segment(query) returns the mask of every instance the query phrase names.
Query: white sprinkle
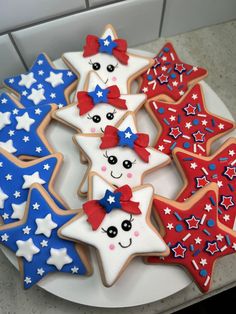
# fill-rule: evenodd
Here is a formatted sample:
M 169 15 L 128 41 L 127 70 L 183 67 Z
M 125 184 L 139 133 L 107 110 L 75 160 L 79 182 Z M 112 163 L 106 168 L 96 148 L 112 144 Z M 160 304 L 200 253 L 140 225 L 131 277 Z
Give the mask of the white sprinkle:
M 207 215 L 205 213 L 202 217 L 201 221 L 200 222 L 201 226 L 203 224 Z
M 196 143 L 194 143 L 194 147 L 193 148 L 195 154 L 196 152 Z
M 174 62 L 175 59 L 173 53 L 170 53 L 171 58 Z
M 174 109 L 170 107 L 169 106 L 168 110 L 174 112 L 176 112 L 176 109 Z
M 191 233 L 189 233 L 181 240 L 186 241 L 191 235 Z
M 158 107 L 155 101 L 153 101 L 153 102 L 154 107 L 157 111 Z
M 236 158 L 234 161 L 232 161 L 231 165 L 233 166 L 236 162 Z
M 206 115 L 204 114 L 197 114 L 197 116 L 202 117 L 206 117 Z
M 207 276 L 207 278 L 204 284 L 204 286 L 207 286 L 210 280 L 210 276 Z
M 192 263 L 196 270 L 199 270 L 199 268 L 196 262 L 194 261 L 196 260 L 192 260 Z
M 180 82 L 184 81 L 183 80 L 183 75 L 181 73 L 180 78 Z
M 201 168 L 204 173 L 204 174 L 208 175 L 208 174 L 207 170 L 203 167 Z
M 225 251 L 227 249 L 227 245 L 223 246 L 221 249 L 220 247 L 221 252 Z
M 149 74 L 151 69 L 150 67 L 147 72 L 147 74 Z
M 155 67 L 154 69 L 154 73 L 157 77 L 157 72 Z
M 199 143 L 197 146 L 201 151 L 205 152 L 205 150 Z
M 167 143 L 171 143 L 171 141 L 166 139 L 163 139 L 163 142 Z
M 183 138 L 190 139 L 190 137 L 186 135 L 182 135 Z

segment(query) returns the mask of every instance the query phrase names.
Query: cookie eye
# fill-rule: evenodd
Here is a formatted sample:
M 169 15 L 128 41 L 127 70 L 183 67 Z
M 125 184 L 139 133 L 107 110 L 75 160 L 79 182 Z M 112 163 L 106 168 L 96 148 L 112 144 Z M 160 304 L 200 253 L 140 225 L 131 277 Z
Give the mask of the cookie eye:
M 99 70 L 101 66 L 100 63 L 96 62 L 92 64 L 93 71 L 94 70 L 96 71 Z
M 124 220 L 121 225 L 122 229 L 125 231 L 130 231 L 132 227 L 132 225 L 131 221 L 127 220 Z
M 123 163 L 123 167 L 127 169 L 130 169 L 132 166 L 132 162 L 129 160 L 124 160 Z
M 99 123 L 101 121 L 101 117 L 98 115 L 94 115 L 92 118 L 93 122 L 95 123 Z
M 114 118 L 114 114 L 111 112 L 110 112 L 106 114 L 106 118 L 109 120 L 113 120 Z
M 111 64 L 110 63 L 107 67 L 107 71 L 109 72 L 113 72 L 115 70 L 115 66 L 114 66 Z
M 117 228 L 115 226 L 111 226 L 106 230 L 105 231 L 102 227 L 103 232 L 107 233 L 108 237 L 113 238 L 117 236 L 118 232 Z
M 108 162 L 113 165 L 117 163 L 118 160 L 116 156 L 111 155 L 111 156 L 108 157 Z

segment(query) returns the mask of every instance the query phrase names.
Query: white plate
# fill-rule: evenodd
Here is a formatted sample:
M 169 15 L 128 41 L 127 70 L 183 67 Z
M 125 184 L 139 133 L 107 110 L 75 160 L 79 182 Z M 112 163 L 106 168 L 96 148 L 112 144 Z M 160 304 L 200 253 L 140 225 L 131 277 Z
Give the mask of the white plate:
M 191 277 L 180 267 L 171 265 L 146 265 L 142 262 L 141 258 L 137 258 L 132 261 L 116 284 L 110 288 L 104 287 L 101 281 L 100 275 L 94 251 L 92 250 L 92 263 L 95 271 L 91 277 L 80 277 L 59 273 L 50 275 L 44 278 L 38 285 L 42 288 L 51 293 L 67 300 L 78 303 L 92 306 L 103 307 L 124 307 L 135 306 L 159 300 L 169 296 L 179 291 L 189 285 L 192 281 Z M 71 208 L 80 208 L 84 199 L 78 197 L 77 190 L 81 179 L 86 169 L 85 165 L 80 164 L 79 153 L 77 148 L 73 143 L 71 139 L 75 131 L 59 123 L 54 121 L 49 127 L 47 131 L 47 137 L 54 147 L 55 150 L 61 152 L 64 156 L 64 164 L 57 178 L 55 188 L 57 192 L 63 196 Z M 156 193 L 169 198 L 174 198 L 182 185 L 182 181 L 175 166 L 172 164 L 162 169 L 154 172 L 145 177 L 145 183 L 150 183 L 154 186 Z M 201 82 L 206 100 L 207 108 L 212 112 L 226 118 L 233 120 L 232 116 L 224 104 L 210 87 L 205 82 Z M 139 131 L 150 133 L 151 143 L 154 141 L 157 131 L 149 117 L 145 111 L 141 110 L 138 114 L 138 123 Z M 236 136 L 236 132 L 232 132 L 216 142 L 213 147 L 214 150 L 221 145 L 225 140 L 231 136 Z M 4 248 L 4 252 L 12 263 L 17 267 L 16 257 Z M 134 52 L 148 56 L 154 56 L 147 52 L 134 50 Z M 58 67 L 65 67 L 61 60 L 56 60 L 55 63 Z

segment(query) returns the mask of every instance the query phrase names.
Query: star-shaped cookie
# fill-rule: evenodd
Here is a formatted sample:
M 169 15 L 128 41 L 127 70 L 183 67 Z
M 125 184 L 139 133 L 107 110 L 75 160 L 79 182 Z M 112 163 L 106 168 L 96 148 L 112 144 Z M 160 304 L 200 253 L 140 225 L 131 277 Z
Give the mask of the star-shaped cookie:
M 236 234 L 230 229 L 221 224 L 218 220 L 217 214 L 218 194 L 218 187 L 214 182 L 199 191 L 184 203 L 180 203 L 170 200 L 158 196 L 154 198 L 154 212 L 162 231 L 163 237 L 170 249 L 170 255 L 162 259 L 155 257 L 149 257 L 147 262 L 159 264 L 175 264 L 180 265 L 188 270 L 201 290 L 206 293 L 209 289 L 212 280 L 214 263 L 219 258 L 236 252 Z
M 128 111 L 136 113 L 144 103 L 147 97 L 143 94 L 132 94 L 128 95 L 120 95 L 119 99 L 125 100 L 126 109 L 120 108 L 111 104 L 107 103 L 98 103 L 93 106 L 93 108 L 84 114 L 81 114 L 78 104 L 78 100 L 74 103 L 58 110 L 53 114 L 53 117 L 63 123 L 83 133 L 99 133 L 104 132 L 105 127 L 108 125 L 116 125 L 124 116 Z M 90 72 L 85 85 L 84 91 L 91 93 L 99 86 L 103 90 L 107 88 L 107 87 L 100 78 L 95 72 Z
M 147 161 L 143 160 L 137 152 L 134 142 L 137 137 L 137 128 L 135 122 L 135 118 L 133 114 L 129 113 L 117 127 L 117 132 L 119 132 L 120 142 L 119 146 L 115 146 L 107 149 L 101 149 L 100 146 L 103 140 L 104 136 L 103 134 L 78 134 L 74 136 L 74 141 L 78 144 L 80 149 L 86 156 L 89 161 L 88 171 L 86 173 L 79 188 L 79 193 L 85 196 L 88 190 L 87 181 L 87 176 L 90 171 L 94 171 L 116 186 L 120 186 L 128 183 L 132 188 L 141 184 L 143 177 L 147 172 L 154 171 L 155 168 L 166 166 L 170 161 L 170 157 L 147 145 L 144 149 L 144 154 L 150 155 Z M 148 143 L 148 135 L 143 135 L 146 137 Z
M 236 199 L 235 195 L 236 185 L 236 138 L 231 138 L 224 143 L 214 154 L 208 157 L 201 157 L 181 149 L 174 150 L 174 159 L 183 177 L 184 185 L 177 197 L 177 201 L 183 201 L 189 197 L 199 189 L 211 182 L 217 183 L 219 190 L 219 194 L 218 213 L 220 222 L 225 225 L 236 230 Z
M 91 189 L 89 195 L 89 201 L 87 205 L 88 210 L 81 213 L 70 221 L 59 230 L 59 234 L 67 239 L 87 243 L 95 247 L 98 251 L 98 255 L 101 266 L 102 279 L 105 285 L 109 286 L 113 285 L 132 258 L 138 255 L 147 255 L 151 253 L 157 256 L 165 256 L 169 254 L 168 248 L 150 221 L 150 217 L 153 194 L 153 190 L 152 186 L 148 185 L 139 186 L 132 190 L 130 187 L 126 186 L 118 190 L 113 186 L 96 174 L 90 175 L 90 183 Z M 92 213 L 93 209 L 94 203 L 99 204 L 103 204 L 99 208 L 104 216 L 102 220 L 99 220 L 99 225 L 95 229 L 90 223 L 92 220 L 96 224 L 100 218 L 96 216 L 96 212 Z M 123 190 L 128 191 L 124 197 Z M 91 210 L 92 217 L 87 216 Z M 135 214 L 135 209 L 139 210 Z M 133 213 L 131 215 L 131 208 Z
M 37 57 L 29 71 L 25 74 L 21 74 L 17 76 L 8 78 L 4 80 L 4 85 L 8 88 L 19 97 L 20 102 L 25 106 L 23 107 L 39 106 L 52 103 L 57 104 L 59 108 L 64 106 L 69 103 L 69 97 L 71 93 L 75 87 L 77 83 L 77 79 L 76 75 L 69 70 L 61 69 L 56 69 L 55 67 L 49 58 L 45 53 L 41 53 Z
M 83 90 L 86 78 L 89 72 L 92 70 L 96 71 L 103 81 L 107 86 L 116 85 L 119 87 L 121 94 L 130 94 L 130 86 L 133 80 L 150 67 L 153 63 L 152 59 L 131 53 L 127 52 L 124 44 L 123 50 L 126 55 L 128 55 L 128 59 L 127 64 L 122 63 L 115 55 L 112 51 L 112 46 L 115 41 L 120 42 L 114 29 L 111 25 L 107 25 L 103 34 L 99 40 L 98 38 L 99 43 L 96 44 L 99 51 L 90 56 L 84 56 L 85 50 L 78 52 L 68 52 L 63 54 L 63 59 L 68 66 L 79 76 L 79 82 L 77 87 L 77 91 Z M 111 49 L 101 49 L 104 48 L 111 46 Z M 92 36 L 88 35 L 87 41 Z M 94 46 L 94 42 L 90 45 Z
M 176 104 L 155 100 L 151 100 L 146 104 L 146 108 L 157 125 L 160 131 L 155 146 L 155 148 L 167 154 L 171 155 L 174 148 L 179 147 L 200 155 L 209 155 L 212 142 L 216 140 L 217 138 L 226 134 L 235 128 L 235 124 L 234 122 L 211 113 L 207 110 L 201 85 L 197 84 L 192 88 L 191 88 L 181 101 Z
M 0 148 L 0 215 L 5 225 L 23 218 L 24 212 L 30 186 L 34 183 L 38 183 L 44 186 L 58 206 L 62 209 L 68 208 L 63 200 L 56 193 L 53 188 L 53 183 L 62 163 L 63 156 L 58 153 L 50 156 L 26 162 L 20 160 Z M 35 203 L 35 209 L 38 210 L 38 205 Z
M 24 216 L 21 221 L 6 225 L 0 227 L 0 243 L 14 252 L 18 258 L 20 272 L 21 272 L 23 284 L 26 290 L 38 282 L 49 273 L 61 272 L 79 275 L 85 275 L 89 273 L 88 261 L 84 251 L 75 246 L 72 242 L 64 240 L 58 237 L 57 232 L 59 228 L 73 218 L 79 212 L 73 210 L 61 211 L 55 204 L 43 187 L 38 184 L 33 184 L 29 192 L 29 196 Z M 38 208 L 33 208 L 37 202 Z
M 155 62 L 153 66 L 146 71 L 141 77 L 140 91 L 146 94 L 148 98 L 156 97 L 161 100 L 172 102 L 176 102 L 185 94 L 188 89 L 189 85 L 197 82 L 206 76 L 207 76 L 207 70 L 199 67 L 190 65 L 182 62 L 177 55 L 172 44 L 167 42 L 164 46 L 154 59 Z
M 44 131 L 51 119 L 51 113 L 57 108 L 56 105 L 45 105 L 38 108 L 32 107 L 24 108 L 15 98 L 3 92 L 0 96 L 0 147 L 12 154 L 23 159 L 31 159 L 39 157 L 43 157 L 54 152 L 51 146 L 48 142 L 44 134 Z

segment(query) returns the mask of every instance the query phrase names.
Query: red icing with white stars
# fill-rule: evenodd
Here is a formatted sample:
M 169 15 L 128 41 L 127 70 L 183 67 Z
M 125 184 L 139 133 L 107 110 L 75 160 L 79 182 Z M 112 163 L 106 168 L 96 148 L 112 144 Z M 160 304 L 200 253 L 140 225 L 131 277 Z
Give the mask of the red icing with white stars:
M 214 261 L 218 258 L 236 252 L 236 236 L 232 235 L 231 230 L 222 226 L 217 219 L 217 200 L 216 191 L 208 189 L 200 198 L 196 197 L 194 203 L 189 209 L 189 202 L 184 209 L 180 209 L 181 204 L 176 203 L 176 206 L 164 199 L 157 197 L 154 201 L 154 209 L 159 217 L 165 229 L 165 233 L 164 240 L 170 248 L 170 255 L 164 258 L 152 257 L 148 257 L 148 262 L 159 264 L 178 264 L 185 267 L 191 274 L 202 291 L 206 293 L 209 289 L 212 277 Z M 228 233 L 225 229 L 228 229 Z
M 218 209 L 219 221 L 230 228 L 236 228 L 236 193 L 235 195 L 236 187 L 236 139 L 230 139 L 226 142 L 227 144 L 210 157 L 199 157 L 193 154 L 189 154 L 183 150 L 174 151 L 175 158 L 183 171 L 187 181 L 186 186 L 180 193 L 176 200 L 181 202 L 188 198 L 195 192 L 206 185 L 210 182 L 214 182 L 218 184 L 219 190 L 219 198 Z
M 210 149 L 209 140 L 224 134 L 234 128 L 234 123 L 210 113 L 207 110 L 204 103 L 203 94 L 200 86 L 198 83 L 189 91 L 181 102 L 177 104 L 172 104 L 165 102 L 155 101 L 151 101 L 146 105 L 147 109 L 151 111 L 161 128 L 158 139 L 154 147 L 164 153 L 171 155 L 173 149 L 177 147 L 183 148 L 191 152 L 202 155 L 208 155 Z
M 167 43 L 157 55 L 154 59 L 155 64 L 149 69 L 141 76 L 142 80 L 140 91 L 146 94 L 148 98 L 152 98 L 156 96 L 164 95 L 170 97 L 173 101 L 177 101 L 184 95 L 188 88 L 188 85 L 193 81 L 199 80 L 208 74 L 206 69 L 194 66 L 184 63 L 179 59 L 171 43 Z

